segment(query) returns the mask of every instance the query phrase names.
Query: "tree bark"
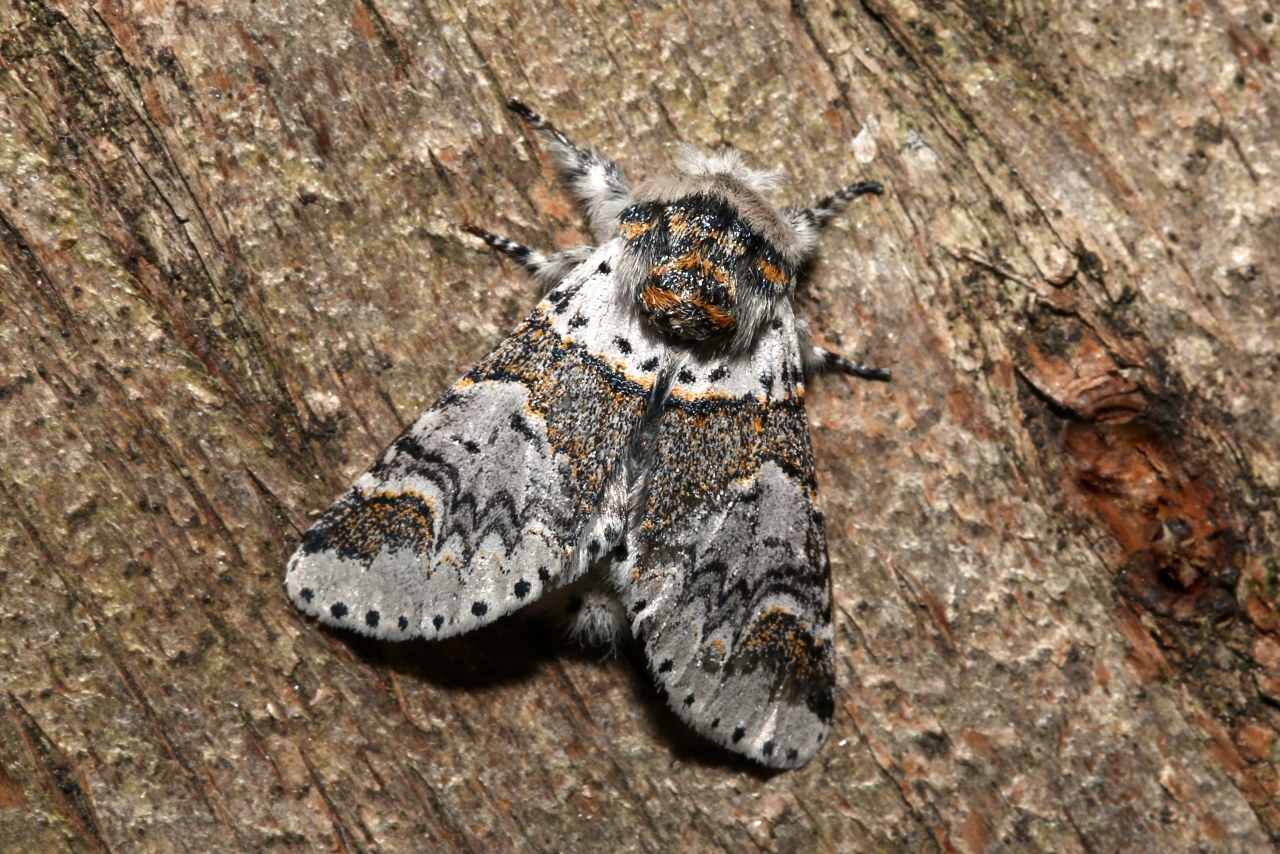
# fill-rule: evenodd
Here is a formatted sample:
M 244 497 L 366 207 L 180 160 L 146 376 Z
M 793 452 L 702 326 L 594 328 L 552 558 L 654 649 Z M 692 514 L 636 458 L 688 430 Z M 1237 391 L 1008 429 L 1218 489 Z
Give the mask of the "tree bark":
M 696 5 L 384 3 L 57 4 L 13 0 L 0 10 L 0 621 L 0 850 L 306 850 L 1260 850 L 1280 840 L 1276 768 L 1280 689 L 1276 494 L 1280 484 L 1280 94 L 1275 13 L 1259 3 L 914 4 L 905 0 Z M 587 233 L 540 145 L 501 105 L 514 94 L 639 177 L 671 171 L 675 143 L 736 146 L 754 166 L 787 170 L 786 201 L 803 204 L 857 179 L 882 180 L 886 195 L 857 205 L 826 233 L 799 306 L 824 344 L 894 369 L 890 385 L 822 378 L 808 395 L 834 575 L 839 683 L 834 737 L 805 769 L 768 775 L 705 744 L 668 715 L 634 654 L 603 660 L 564 641 L 543 617 L 521 615 L 454 642 L 383 645 L 319 628 L 286 600 L 282 567 L 304 528 L 411 418 L 500 338 L 537 299 L 537 285 L 459 231 L 466 220 L 542 248 L 584 242 Z

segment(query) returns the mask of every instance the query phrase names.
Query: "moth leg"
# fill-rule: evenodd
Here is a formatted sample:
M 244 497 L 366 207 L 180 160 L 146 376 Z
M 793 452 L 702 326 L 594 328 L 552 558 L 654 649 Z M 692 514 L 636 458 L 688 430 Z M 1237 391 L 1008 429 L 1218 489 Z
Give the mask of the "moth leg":
M 887 381 L 891 379 L 891 372 L 885 368 L 867 365 L 854 361 L 814 344 L 811 339 L 808 321 L 797 318 L 796 329 L 802 366 L 806 377 L 817 374 L 842 373 L 868 380 Z
M 591 229 L 597 239 L 604 240 L 613 237 L 617 226 L 617 217 L 626 205 L 629 192 L 620 169 L 614 162 L 591 149 L 585 149 L 575 144 L 557 128 L 516 98 L 510 98 L 507 107 L 524 119 L 545 139 L 562 178 L 568 182 L 573 193 L 585 207 Z
M 802 358 L 807 374 L 843 373 L 863 379 L 879 381 L 889 381 L 892 373 L 887 368 L 872 366 L 853 361 L 823 348 L 810 344 L 802 349 Z
M 787 208 L 782 215 L 796 230 L 802 250 L 806 254 L 816 243 L 819 231 L 848 206 L 849 202 L 863 195 L 884 193 L 882 185 L 876 182 L 867 181 L 854 183 L 824 198 L 808 208 Z M 813 344 L 809 337 L 807 323 L 798 324 L 801 357 L 806 374 L 842 373 L 868 380 L 887 381 L 891 378 L 890 370 L 856 362 Z
M 571 271 L 583 262 L 591 253 L 593 247 L 578 247 L 547 254 L 510 239 L 495 234 L 468 223 L 462 226 L 463 230 L 481 239 L 491 248 L 502 253 L 531 273 L 548 288 L 554 287 Z
M 784 218 L 795 228 L 802 253 L 806 255 L 816 246 L 819 233 L 832 219 L 845 209 L 850 201 L 861 196 L 871 194 L 879 195 L 883 193 L 883 186 L 876 182 L 867 181 L 854 183 L 822 199 L 813 205 L 805 208 L 787 208 L 782 213 Z
M 814 226 L 820 228 L 826 225 L 847 206 L 850 201 L 863 195 L 872 194 L 879 195 L 883 194 L 883 186 L 877 182 L 867 181 L 852 184 L 822 199 L 810 207 L 789 212 L 789 215 L 807 218 Z

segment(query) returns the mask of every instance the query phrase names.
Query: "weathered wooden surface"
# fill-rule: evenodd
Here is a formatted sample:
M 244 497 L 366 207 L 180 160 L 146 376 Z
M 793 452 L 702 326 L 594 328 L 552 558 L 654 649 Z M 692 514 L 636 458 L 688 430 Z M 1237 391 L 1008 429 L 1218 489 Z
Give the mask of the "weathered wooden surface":
M 1280 643 L 1276 606 L 1280 332 L 1280 105 L 1275 14 L 1260 3 L 1075 4 L 719 3 L 673 6 L 451 3 L 46 4 L 11 0 L 0 9 L 0 430 L 0 849 L 769 850 L 1258 850 L 1280 839 L 1276 776 Z M 893 367 L 892 385 L 820 380 L 809 395 L 834 567 L 841 685 L 835 737 L 806 769 L 770 777 L 702 745 L 664 712 L 636 663 L 577 652 L 531 618 L 455 642 L 385 647 L 317 629 L 287 603 L 280 579 L 299 532 L 404 424 L 534 304 L 536 286 L 458 231 L 465 218 L 543 247 L 582 240 L 580 220 L 523 129 L 500 105 L 517 94 L 639 175 L 668 169 L 676 142 L 736 145 L 757 165 L 789 170 L 788 200 L 804 202 L 853 179 L 876 178 L 888 188 L 828 233 L 803 306 L 823 340 Z

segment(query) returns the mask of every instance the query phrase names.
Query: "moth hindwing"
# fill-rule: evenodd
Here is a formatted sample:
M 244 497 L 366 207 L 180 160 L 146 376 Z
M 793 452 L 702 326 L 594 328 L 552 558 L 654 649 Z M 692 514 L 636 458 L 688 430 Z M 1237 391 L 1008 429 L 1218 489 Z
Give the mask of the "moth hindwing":
M 607 644 L 634 635 L 671 707 L 701 735 L 766 765 L 791 768 L 808 762 L 826 737 L 835 705 L 829 570 L 804 403 L 804 376 L 825 370 L 884 380 L 889 375 L 812 346 L 792 306 L 797 274 L 812 253 L 821 227 L 859 195 L 882 191 L 875 183 L 854 184 L 806 208 L 775 208 L 767 199 L 778 177 L 747 168 L 735 153 L 685 153 L 678 174 L 629 187 L 615 163 L 578 145 L 517 100 L 508 105 L 532 126 L 588 214 L 596 245 L 546 254 L 471 226 L 468 230 L 548 284 L 548 293 L 510 335 L 414 422 L 306 533 L 288 565 L 286 586 L 293 603 L 322 622 L 385 639 L 444 638 L 475 629 L 538 599 L 546 591 L 576 583 L 582 592 L 575 628 L 580 637 Z

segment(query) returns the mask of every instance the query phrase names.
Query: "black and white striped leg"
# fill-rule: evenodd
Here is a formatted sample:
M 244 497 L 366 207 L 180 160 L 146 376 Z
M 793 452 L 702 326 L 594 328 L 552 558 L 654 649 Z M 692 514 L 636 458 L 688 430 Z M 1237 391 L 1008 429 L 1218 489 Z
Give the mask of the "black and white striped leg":
M 502 253 L 531 273 L 549 288 L 555 286 L 571 271 L 584 261 L 591 251 L 591 247 L 580 247 L 547 254 L 522 244 L 467 223 L 462 226 L 463 230 L 481 239 L 491 248 Z
M 868 380 L 887 381 L 891 380 L 891 373 L 887 368 L 871 366 L 853 361 L 820 347 L 810 346 L 804 356 L 805 366 L 810 373 L 842 373 Z
M 543 253 L 517 242 L 490 232 L 468 223 L 462 226 L 463 230 L 481 239 L 491 248 L 504 254 L 533 274 L 537 275 L 547 264 L 547 256 Z
M 860 182 L 850 185 L 822 199 L 814 205 L 804 208 L 789 208 L 783 211 L 783 216 L 795 229 L 802 253 L 806 255 L 816 246 L 821 229 L 845 208 L 851 200 L 867 194 L 882 194 L 883 188 L 878 182 Z
M 837 215 L 845 209 L 850 201 L 863 195 L 872 194 L 879 195 L 883 193 L 883 186 L 877 182 L 866 181 L 852 184 L 824 198 L 815 204 L 798 212 L 801 216 L 806 214 L 814 226 L 821 228 Z
M 583 148 L 575 144 L 557 128 L 518 99 L 510 98 L 506 106 L 526 121 L 547 140 L 549 149 L 563 178 L 568 182 L 573 193 L 585 206 L 593 233 L 599 238 L 611 238 L 616 227 L 616 218 L 625 205 L 629 192 L 620 168 L 611 160 L 590 149 Z

